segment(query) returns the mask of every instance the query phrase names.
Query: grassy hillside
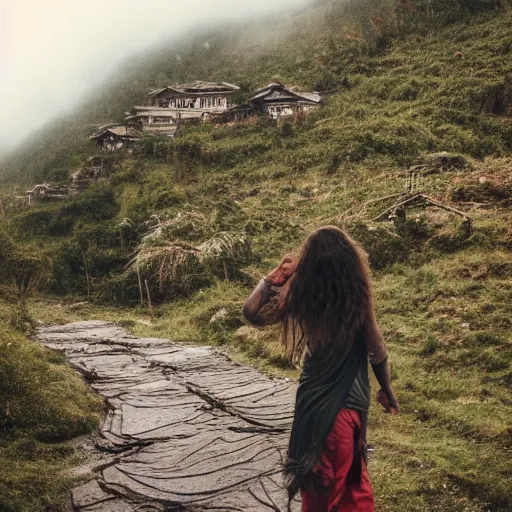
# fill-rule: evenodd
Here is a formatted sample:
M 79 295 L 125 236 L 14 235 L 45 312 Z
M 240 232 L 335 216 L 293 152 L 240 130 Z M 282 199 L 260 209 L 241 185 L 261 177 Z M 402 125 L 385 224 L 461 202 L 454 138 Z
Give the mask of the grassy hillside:
M 138 102 L 147 88 L 174 80 L 220 79 L 242 84 L 246 92 L 277 75 L 287 82 L 309 88 L 335 89 L 325 107 L 303 120 L 277 123 L 264 119 L 232 127 L 190 126 L 177 141 L 145 140 L 132 156 L 123 158 L 112 174 L 73 201 L 20 210 L 4 200 L 9 230 L 18 241 L 38 244 L 53 262 L 53 272 L 43 289 L 45 296 L 32 300 L 31 313 L 44 321 L 63 322 L 80 318 L 104 318 L 120 321 L 136 333 L 223 346 L 235 357 L 268 370 L 297 377 L 297 371 L 283 358 L 275 331 L 242 330 L 241 305 L 255 281 L 289 251 L 294 250 L 312 228 L 331 223 L 349 230 L 369 253 L 374 272 L 377 315 L 389 347 L 402 413 L 397 419 L 384 417 L 374 408 L 371 415 L 370 440 L 377 448 L 370 467 L 380 511 L 504 512 L 511 509 L 511 405 L 512 231 L 512 116 L 512 11 L 495 11 L 500 2 L 433 2 L 434 14 L 417 1 L 415 11 L 389 11 L 391 3 L 366 0 L 359 3 L 322 2 L 282 23 L 253 26 L 258 37 L 243 37 L 245 28 L 207 35 L 212 54 L 205 58 L 204 33 L 133 67 L 121 81 L 113 83 L 77 116 L 88 122 L 56 126 L 34 150 L 9 163 L 10 169 L 49 176 L 56 167 L 77 163 L 87 149 L 74 140 L 94 118 L 100 122 Z M 394 200 L 373 201 L 403 191 L 405 168 L 423 154 L 435 151 L 460 152 L 462 165 L 440 169 L 424 178 L 420 191 L 464 211 L 473 221 L 473 232 L 468 234 L 457 216 L 436 210 L 410 212 L 405 222 L 376 223 L 373 219 Z M 227 230 L 250 242 L 251 251 L 239 258 L 223 254 L 208 265 L 180 266 L 170 258 Z M 137 247 L 142 254 L 156 254 L 154 263 L 140 265 L 141 278 L 147 280 L 154 309 L 140 299 L 136 268 L 125 269 Z M 151 226 L 161 228 L 161 239 L 142 241 Z M 385 21 L 378 32 L 368 20 L 379 16 Z M 225 308 L 224 320 L 210 324 L 210 317 Z M 80 308 L 69 304 L 82 301 L 89 293 L 90 303 Z
M 367 239 L 357 228 L 383 209 L 377 205 L 369 205 L 364 216 L 354 200 L 379 197 L 400 188 L 401 178 L 393 171 L 328 177 L 317 171 L 295 176 L 292 187 L 288 177 L 270 178 L 239 188 L 232 199 L 240 204 L 241 223 L 262 228 L 251 237 L 260 260 L 245 270 L 256 278 L 269 270 L 283 252 L 293 249 L 308 230 L 327 222 L 345 226 L 365 243 L 376 267 L 392 254 L 384 268 L 373 273 L 378 318 L 391 354 L 394 381 L 403 412 L 396 418 L 384 417 L 375 405 L 371 411 L 370 443 L 377 445 L 370 467 L 380 511 L 506 512 L 510 510 L 511 434 L 512 337 L 512 268 L 509 261 L 512 244 L 512 217 L 509 206 L 512 195 L 511 159 L 488 159 L 471 171 L 446 173 L 431 177 L 424 189 L 433 196 L 455 205 L 454 196 L 484 205 L 466 209 L 474 221 L 475 234 L 461 247 L 453 246 L 454 229 L 450 216 L 434 213 L 428 219 L 438 224 L 435 234 L 422 234 L 415 217 L 409 234 L 402 237 L 407 246 L 389 244 L 378 238 Z M 243 325 L 239 309 L 251 286 L 240 281 L 217 278 L 188 297 L 163 303 L 149 314 L 147 304 L 134 308 L 94 305 L 75 306 L 76 299 L 40 299 L 32 305 L 33 314 L 45 322 L 65 322 L 78 319 L 101 318 L 120 322 L 135 333 L 207 344 L 218 344 L 239 360 L 294 379 L 298 374 L 282 356 L 276 331 L 239 330 Z M 211 324 L 209 319 L 223 308 L 229 313 L 223 321 Z M 162 168 L 150 170 L 162 176 Z M 187 186 L 195 189 L 199 183 Z
M 101 89 L 76 110 L 28 139 L 18 151 L 0 163 L 0 178 L 9 177 L 17 182 L 52 178 L 54 173 L 79 166 L 92 147 L 85 138 L 100 124 L 123 119 L 124 113 L 143 100 L 148 92 L 165 84 L 203 79 L 228 81 L 242 86 L 241 101 L 253 90 L 276 78 L 307 89 L 332 90 L 342 84 L 356 90 L 356 105 L 352 95 L 340 94 L 341 104 L 334 102 L 332 115 L 346 117 L 347 124 L 328 123 L 319 142 L 326 138 L 329 128 L 350 130 L 362 121 L 368 131 L 361 130 L 362 143 L 355 141 L 354 157 L 372 156 L 366 142 L 374 142 L 388 152 L 393 148 L 395 155 L 406 146 L 406 153 L 435 146 L 438 138 L 449 139 L 450 145 L 478 155 L 503 151 L 510 140 L 510 125 L 503 127 L 489 119 L 473 119 L 480 114 L 502 114 L 510 105 L 510 20 L 496 20 L 496 11 L 507 0 L 417 0 L 411 3 L 392 0 L 318 0 L 303 11 L 252 22 L 239 23 L 193 33 L 178 43 L 169 43 L 144 56 L 140 55 L 124 64 Z M 377 141 L 370 141 L 367 131 L 387 132 L 385 119 L 397 117 L 392 131 L 399 139 L 399 143 L 375 135 Z M 463 23 L 453 25 L 440 35 L 439 28 L 450 24 L 457 19 Z M 453 58 L 454 51 L 462 51 L 465 57 L 459 62 Z M 409 137 L 417 141 L 411 148 L 405 139 Z M 344 143 L 346 139 L 338 138 L 333 143 Z M 362 99 L 365 108 L 357 107 Z M 447 110 L 442 114 L 436 106 Z M 492 17 L 485 23 L 485 16 Z
M 76 436 L 92 432 L 98 425 L 101 413 L 101 401 L 87 390 L 85 385 L 68 365 L 64 355 L 44 350 L 12 326 L 14 306 L 3 298 L 9 293 L 1 288 L 0 311 L 0 510 L 7 512 L 63 511 L 68 510 L 68 491 L 78 482 L 68 469 L 79 464 L 81 457 L 69 441 Z

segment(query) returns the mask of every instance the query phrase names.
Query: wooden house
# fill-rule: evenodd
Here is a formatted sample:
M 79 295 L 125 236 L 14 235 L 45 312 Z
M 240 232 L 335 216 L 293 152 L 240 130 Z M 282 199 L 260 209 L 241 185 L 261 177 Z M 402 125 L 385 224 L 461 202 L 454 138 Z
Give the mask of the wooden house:
M 167 86 L 163 88 L 155 90 L 149 94 L 149 105 L 162 108 L 185 110 L 194 110 L 213 113 L 221 113 L 225 111 L 230 107 L 232 103 L 231 99 L 233 94 L 239 90 L 238 86 L 223 82 L 219 83 L 196 81 L 190 84 Z
M 139 136 L 137 131 L 134 127 L 121 124 L 110 124 L 100 127 L 94 134 L 90 136 L 90 139 L 96 141 L 97 145 L 102 151 L 111 152 L 123 149 L 132 148 L 135 142 L 139 140 Z
M 321 96 L 316 93 L 305 93 L 296 91 L 282 84 L 276 83 L 271 83 L 265 87 L 256 91 L 256 95 L 249 100 L 249 102 L 258 114 L 268 116 L 274 119 L 278 119 L 292 117 L 301 113 L 307 113 L 321 105 L 322 101 Z
M 221 114 L 214 119 L 220 124 L 229 123 L 235 123 L 242 122 L 256 115 L 256 111 L 254 107 L 248 103 L 240 105 L 236 105 L 230 108 L 225 112 Z
M 167 109 L 158 107 L 144 106 L 137 106 L 133 108 L 132 112 L 128 113 L 126 119 L 130 122 L 136 124 L 139 130 L 143 133 L 149 135 L 159 135 L 173 138 L 177 135 L 178 127 L 180 120 L 180 112 L 175 109 Z
M 175 137 L 177 132 L 175 127 L 183 123 L 197 123 L 206 122 L 225 112 L 232 106 L 232 95 L 240 88 L 231 84 L 196 81 L 190 84 L 167 86 L 149 93 L 147 104 L 143 106 L 135 106 L 132 112 L 128 114 L 127 120 L 138 123 L 143 133 Z

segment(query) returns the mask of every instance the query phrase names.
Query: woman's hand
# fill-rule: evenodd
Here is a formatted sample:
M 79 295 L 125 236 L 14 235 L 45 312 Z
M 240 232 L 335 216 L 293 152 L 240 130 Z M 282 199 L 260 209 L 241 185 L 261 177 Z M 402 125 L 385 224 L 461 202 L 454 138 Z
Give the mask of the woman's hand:
M 287 256 L 281 261 L 280 265 L 264 278 L 269 283 L 274 286 L 282 286 L 288 281 L 295 271 L 297 265 L 295 261 L 292 257 Z
M 393 416 L 397 415 L 399 411 L 399 406 L 396 397 L 392 391 L 388 394 L 381 388 L 377 394 L 377 402 L 384 407 L 385 411 Z

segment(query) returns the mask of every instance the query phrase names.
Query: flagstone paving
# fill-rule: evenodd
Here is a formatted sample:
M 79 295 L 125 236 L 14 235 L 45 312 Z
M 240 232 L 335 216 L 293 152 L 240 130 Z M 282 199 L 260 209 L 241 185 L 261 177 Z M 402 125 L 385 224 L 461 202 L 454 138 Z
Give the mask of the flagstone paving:
M 105 398 L 107 413 L 100 430 L 101 441 L 97 443 L 97 449 L 114 454 L 112 461 L 99 470 L 96 479 L 72 491 L 73 510 L 84 512 L 221 511 L 287 511 L 287 500 L 281 471 L 292 421 L 296 384 L 284 380 L 270 378 L 253 369 L 233 362 L 213 348 L 188 346 L 158 338 L 137 338 L 129 335 L 119 326 L 99 321 L 89 321 L 38 329 L 38 338 L 45 346 L 65 352 L 74 368 L 82 373 L 93 389 Z M 300 510 L 300 504 L 294 503 L 291 510 Z

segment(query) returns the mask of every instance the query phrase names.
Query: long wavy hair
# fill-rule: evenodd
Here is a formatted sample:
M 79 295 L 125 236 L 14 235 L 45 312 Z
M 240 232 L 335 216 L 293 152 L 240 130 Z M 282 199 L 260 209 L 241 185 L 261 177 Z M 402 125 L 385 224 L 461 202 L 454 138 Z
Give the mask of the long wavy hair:
M 300 360 L 306 351 L 311 354 L 328 343 L 343 345 L 349 349 L 358 331 L 362 327 L 371 304 L 371 293 L 370 274 L 367 256 L 360 246 L 351 239 L 349 235 L 337 227 L 328 226 L 319 229 L 310 234 L 302 245 L 298 258 L 295 272 L 283 291 L 282 299 L 283 323 L 283 343 L 288 354 L 295 361 Z

